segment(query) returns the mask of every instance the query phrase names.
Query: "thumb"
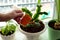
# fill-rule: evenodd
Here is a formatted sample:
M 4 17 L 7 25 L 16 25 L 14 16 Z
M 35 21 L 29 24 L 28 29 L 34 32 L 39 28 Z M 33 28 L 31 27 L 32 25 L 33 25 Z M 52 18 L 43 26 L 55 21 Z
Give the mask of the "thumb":
M 23 11 L 21 10 L 15 10 L 16 13 L 23 13 Z

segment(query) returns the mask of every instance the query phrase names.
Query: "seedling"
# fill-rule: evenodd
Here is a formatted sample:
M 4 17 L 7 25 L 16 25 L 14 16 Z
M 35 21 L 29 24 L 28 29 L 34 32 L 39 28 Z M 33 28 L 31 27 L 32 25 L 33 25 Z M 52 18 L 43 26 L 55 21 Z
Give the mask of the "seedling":
M 7 36 L 13 34 L 16 30 L 16 26 L 17 26 L 14 22 L 10 21 L 8 22 L 7 22 L 6 26 L 2 27 L 1 31 L 0 32 L 2 35 L 6 35 Z

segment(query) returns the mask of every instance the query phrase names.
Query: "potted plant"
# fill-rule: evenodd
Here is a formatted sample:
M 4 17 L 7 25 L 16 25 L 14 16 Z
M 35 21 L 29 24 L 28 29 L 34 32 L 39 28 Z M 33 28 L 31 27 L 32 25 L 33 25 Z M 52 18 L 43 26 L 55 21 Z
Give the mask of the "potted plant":
M 49 36 L 49 40 L 60 40 L 60 0 L 55 0 L 55 9 L 54 13 L 55 11 L 54 16 L 52 21 L 51 19 L 48 23 L 49 28 L 48 29 Z
M 14 19 L 20 24 L 19 30 L 27 36 L 28 40 L 38 40 L 39 39 L 39 35 L 44 32 L 46 27 L 45 26 L 44 23 L 41 20 L 39 20 L 39 16 L 43 14 L 47 15 L 48 13 L 47 12 L 41 12 L 41 7 L 43 6 L 40 4 L 41 0 L 38 0 L 37 4 L 36 11 L 35 11 L 36 13 L 33 15 L 33 13 L 30 10 L 26 8 L 22 8 L 22 11 L 25 12 L 25 15 L 24 14 L 22 18 L 21 21 L 19 20 L 19 18 Z M 20 21 L 20 22 L 19 21 Z
M 16 29 L 16 25 L 17 27 L 16 23 L 15 23 L 12 21 L 8 21 L 4 27 L 2 27 L 0 33 L 3 40 L 14 40 L 15 33 Z
M 20 23 L 20 27 L 19 27 L 21 32 L 25 34 L 27 36 L 28 40 L 38 40 L 39 39 L 39 35 L 45 31 L 45 27 L 44 23 L 40 20 L 38 19 L 40 15 L 45 14 L 45 15 L 49 14 L 45 12 L 41 12 L 41 9 L 42 5 L 40 3 L 41 0 L 38 0 L 36 11 L 36 12 L 33 16 L 33 13 L 31 11 L 26 8 L 22 8 L 22 11 L 26 13 L 25 14 L 22 19 Z

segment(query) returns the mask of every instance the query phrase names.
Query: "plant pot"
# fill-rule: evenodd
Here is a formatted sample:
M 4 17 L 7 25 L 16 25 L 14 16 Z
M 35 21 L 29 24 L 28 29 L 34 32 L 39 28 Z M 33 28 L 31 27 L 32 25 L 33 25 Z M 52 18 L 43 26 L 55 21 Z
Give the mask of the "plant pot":
M 39 40 L 39 36 L 46 30 L 46 27 L 44 27 L 44 29 L 38 32 L 33 33 L 27 32 L 21 29 L 21 26 L 19 26 L 19 29 L 25 36 L 26 34 L 27 40 Z
M 7 36 L 5 35 L 1 35 L 2 40 L 16 40 L 14 39 L 15 37 L 15 33 L 12 34 Z
M 56 30 L 50 27 L 48 29 L 49 40 L 60 40 L 60 30 Z
M 50 22 L 49 20 L 48 27 L 49 25 L 48 30 L 49 40 L 60 40 L 60 30 L 58 26 L 55 27 L 56 23 L 59 25 L 55 20 L 51 20 Z

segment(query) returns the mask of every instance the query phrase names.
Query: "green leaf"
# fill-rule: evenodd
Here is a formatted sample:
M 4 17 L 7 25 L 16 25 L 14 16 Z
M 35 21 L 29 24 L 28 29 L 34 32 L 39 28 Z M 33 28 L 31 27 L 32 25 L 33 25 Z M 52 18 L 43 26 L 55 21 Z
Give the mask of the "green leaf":
M 60 22 L 60 0 L 55 0 L 55 8 L 57 19 L 58 22 Z M 54 14 L 54 16 L 55 16 L 55 15 Z
M 48 15 L 48 13 L 46 12 L 40 12 L 39 14 L 43 15 L 42 14 Z
M 30 11 L 26 8 L 22 8 L 22 11 L 26 13 L 27 14 L 29 14 L 32 18 L 32 14 L 31 11 Z
M 10 34 L 14 32 L 15 32 L 16 28 L 17 25 L 15 23 L 8 21 L 5 27 L 2 28 L 1 31 L 3 35 L 8 35 L 10 32 Z
M 4 35 L 8 34 L 9 30 L 8 32 L 9 28 L 8 30 L 8 25 L 7 25 L 1 29 L 3 35 Z
M 35 22 L 39 22 L 38 18 L 36 21 L 35 19 Z
M 14 24 L 10 24 L 9 27 L 10 31 L 15 31 L 16 30 L 16 26 Z
M 2 34 L 4 34 L 5 28 L 2 28 L 1 30 Z
M 38 4 L 40 4 L 41 0 L 38 0 Z
M 39 14 L 41 10 L 42 5 L 41 7 L 41 5 L 37 5 L 36 13 L 34 14 L 33 19 L 33 20 L 37 20 L 40 14 Z

